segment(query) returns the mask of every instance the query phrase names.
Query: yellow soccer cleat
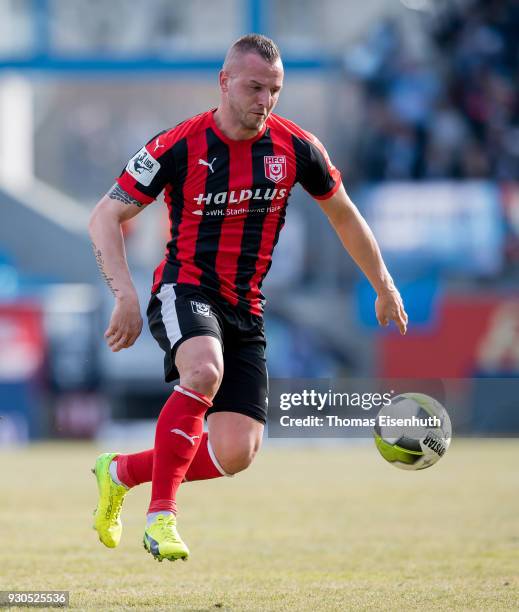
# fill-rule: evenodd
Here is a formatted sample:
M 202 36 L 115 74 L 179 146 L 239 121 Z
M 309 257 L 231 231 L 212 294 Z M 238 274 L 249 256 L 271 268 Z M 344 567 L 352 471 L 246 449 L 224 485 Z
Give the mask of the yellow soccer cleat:
M 176 516 L 168 514 L 168 515 L 159 514 L 153 522 L 145 529 L 143 541 L 145 549 L 153 555 L 159 561 L 166 559 L 173 561 L 180 559 L 187 561 L 189 554 L 189 549 L 179 535 L 176 526 Z
M 125 495 L 130 490 L 123 486 L 116 484 L 112 479 L 109 470 L 110 463 L 118 453 L 104 453 L 99 456 L 92 471 L 96 476 L 99 493 L 99 497 L 97 507 L 94 513 L 94 521 L 93 528 L 98 532 L 99 540 L 106 546 L 110 548 L 115 548 L 120 542 L 122 531 L 122 524 L 120 515 Z

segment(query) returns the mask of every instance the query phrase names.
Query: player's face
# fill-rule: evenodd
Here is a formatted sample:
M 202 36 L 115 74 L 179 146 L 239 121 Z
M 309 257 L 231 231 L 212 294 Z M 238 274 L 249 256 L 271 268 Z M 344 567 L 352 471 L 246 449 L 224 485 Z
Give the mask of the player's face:
M 281 60 L 277 60 L 274 64 L 270 64 L 258 55 L 254 53 L 248 53 L 235 58 L 227 73 L 222 73 L 222 92 L 234 119 L 245 130 L 257 131 L 261 130 L 265 121 L 276 105 L 283 83 L 283 68 Z

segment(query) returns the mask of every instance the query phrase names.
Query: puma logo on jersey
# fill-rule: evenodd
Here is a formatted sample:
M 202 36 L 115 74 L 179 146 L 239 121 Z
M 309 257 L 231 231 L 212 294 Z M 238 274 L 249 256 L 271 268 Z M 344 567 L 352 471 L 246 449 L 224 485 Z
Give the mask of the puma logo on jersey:
M 157 139 L 155 141 L 155 145 L 154 152 L 156 151 L 160 148 L 165 148 L 165 145 L 159 143 L 159 139 L 157 136 Z
M 200 436 L 189 436 L 188 434 L 181 430 L 176 428 L 171 430 L 171 432 L 180 435 L 185 438 L 194 446 L 195 444 L 195 439 L 200 439 Z
M 207 166 L 211 171 L 211 173 L 214 173 L 213 165 L 217 158 L 215 157 L 210 163 L 202 159 L 199 159 L 198 162 L 199 165 Z

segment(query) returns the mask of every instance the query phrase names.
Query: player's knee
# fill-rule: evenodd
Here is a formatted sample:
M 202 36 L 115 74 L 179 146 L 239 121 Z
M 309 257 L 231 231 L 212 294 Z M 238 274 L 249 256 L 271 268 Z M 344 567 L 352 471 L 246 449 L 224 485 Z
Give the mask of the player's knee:
M 180 384 L 193 389 L 211 398 L 215 396 L 221 382 L 222 374 L 217 366 L 213 363 L 209 362 L 195 364 L 181 374 Z
M 225 473 L 229 475 L 233 475 L 245 470 L 251 465 L 259 449 L 259 443 L 254 442 L 235 445 L 225 447 L 221 447 L 216 454 L 218 460 Z

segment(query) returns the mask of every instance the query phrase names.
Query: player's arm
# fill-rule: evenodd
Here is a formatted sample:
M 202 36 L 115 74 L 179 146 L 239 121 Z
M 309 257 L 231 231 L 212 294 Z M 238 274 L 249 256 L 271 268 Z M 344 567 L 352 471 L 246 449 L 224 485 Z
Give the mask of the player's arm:
M 405 311 L 402 299 L 384 262 L 377 242 L 369 226 L 347 194 L 342 184 L 330 198 L 317 200 L 321 208 L 328 218 L 345 248 L 368 279 L 377 294 L 375 306 L 377 319 L 381 325 L 387 326 L 392 319 L 402 334 L 406 333 L 408 317 Z
M 174 179 L 174 163 L 171 157 L 168 133 L 164 131 L 157 134 L 144 145 L 129 161 L 112 188 L 99 202 L 92 213 L 89 228 L 97 263 L 102 275 L 115 298 L 115 302 L 109 326 L 105 333 L 106 341 L 113 352 L 132 346 L 142 330 L 142 320 L 137 294 L 131 278 L 127 263 L 121 225 L 138 214 L 143 208 L 155 200 L 168 181 Z
M 143 205 L 124 190 L 116 183 L 111 189 L 97 204 L 90 217 L 89 231 L 97 264 L 104 279 L 115 299 L 115 303 L 109 326 L 105 333 L 106 341 L 113 352 L 132 346 L 140 334 L 142 327 L 142 320 L 137 292 L 133 284 L 127 262 L 121 225 L 138 214 L 143 209 Z

